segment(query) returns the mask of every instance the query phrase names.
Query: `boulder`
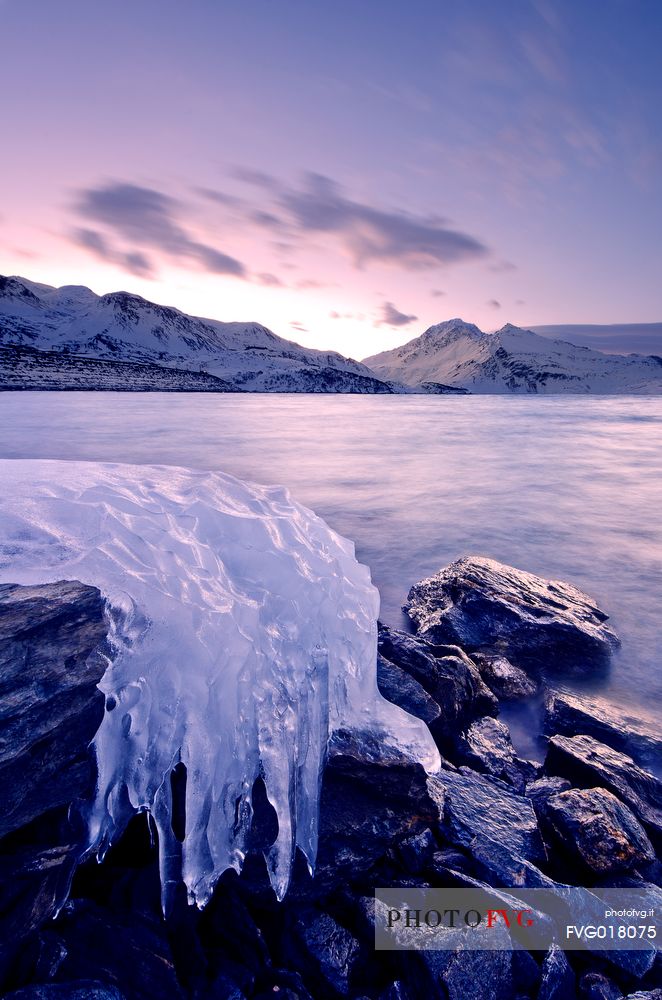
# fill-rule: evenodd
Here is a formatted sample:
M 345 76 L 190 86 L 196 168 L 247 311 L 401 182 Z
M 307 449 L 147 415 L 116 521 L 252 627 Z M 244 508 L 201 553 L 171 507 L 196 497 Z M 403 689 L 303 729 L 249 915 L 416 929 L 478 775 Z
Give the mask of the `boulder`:
M 92 795 L 96 777 L 94 759 L 89 747 L 103 717 L 104 699 L 97 686 L 109 662 L 104 649 L 109 626 L 103 599 L 98 589 L 69 581 L 37 586 L 0 585 L 0 786 L 4 792 L 0 819 L 0 985 L 22 940 L 49 919 L 63 901 L 87 831 L 70 806 Z
M 619 640 L 606 623 L 608 616 L 597 607 L 592 599 L 570 584 L 548 580 L 483 557 L 468 557 L 459 560 L 411 588 L 404 609 L 414 623 L 418 634 L 432 643 L 455 643 L 470 653 L 474 651 L 503 656 L 526 671 L 559 670 L 584 672 L 591 667 L 604 667 Z
M 537 996 L 537 1000 L 575 1000 L 576 996 L 575 981 L 575 976 L 563 950 L 558 945 L 552 944 L 543 961 L 540 986 Z
M 155 996 L 167 1000 L 180 1000 L 185 995 L 177 980 L 166 927 L 162 917 L 149 922 L 141 915 L 134 916 L 130 911 L 117 913 L 87 900 L 71 900 L 66 905 L 54 926 L 65 947 L 66 955 L 56 974 L 59 981 L 77 979 L 99 979 L 114 986 L 132 1000 L 152 1000 Z
M 547 822 L 566 853 L 577 861 L 579 865 L 597 875 L 604 875 L 628 870 L 638 865 L 650 862 L 655 856 L 652 846 L 644 830 L 630 809 L 608 790 L 601 788 L 587 789 L 570 789 L 551 796 L 545 803 L 544 814 Z
M 104 699 L 97 686 L 109 662 L 101 649 L 109 629 L 103 598 L 98 589 L 72 581 L 36 586 L 0 585 L 0 785 L 3 789 L 3 808 L 0 814 L 0 838 L 49 810 L 88 794 L 95 780 L 93 762 L 87 748 L 101 723 Z
M 290 944 L 294 960 L 302 963 L 308 983 L 315 986 L 315 995 L 320 997 L 339 995 L 345 997 L 350 995 L 350 978 L 353 965 L 358 958 L 359 944 L 352 934 L 325 912 L 310 915 L 296 922 Z
M 438 716 L 429 723 L 432 732 L 442 749 L 446 749 L 454 744 L 455 737 L 472 720 L 481 715 L 496 714 L 498 701 L 481 679 L 478 669 L 471 659 L 458 647 L 435 647 L 416 637 L 380 624 L 379 629 L 379 649 L 380 657 L 414 679 L 434 701 L 439 710 Z
M 368 734 L 347 731 L 335 734 L 330 743 L 323 779 L 320 804 L 320 835 L 314 883 L 320 890 L 361 878 L 378 859 L 400 840 L 437 826 L 443 809 L 443 790 L 433 778 L 428 778 L 422 766 Z
M 605 699 L 595 696 L 590 697 L 564 691 L 552 690 L 546 693 L 543 721 L 543 730 L 548 735 L 561 735 L 574 736 L 580 734 L 588 735 L 618 751 L 628 754 L 643 767 L 662 767 L 662 738 L 659 734 L 659 722 L 647 715 L 645 709 L 638 709 L 635 716 L 621 705 L 616 706 Z
M 589 787 L 598 785 L 612 792 L 631 809 L 645 828 L 654 846 L 659 850 L 662 840 L 662 782 L 652 774 L 642 769 L 627 755 L 611 748 L 587 735 L 579 735 L 573 737 L 555 736 L 550 739 L 544 767 L 547 774 L 564 776 L 574 784 Z
M 620 988 L 610 979 L 603 973 L 594 971 L 585 973 L 580 979 L 579 988 L 579 995 L 582 1000 L 623 1000 L 623 994 Z
M 555 776 L 549 777 L 541 777 L 527 784 L 525 790 L 526 794 L 531 800 L 536 810 L 542 807 L 549 797 L 572 787 L 569 780 Z
M 431 728 L 439 721 L 442 715 L 442 709 L 417 680 L 398 665 L 386 659 L 378 653 L 377 666 L 377 679 L 380 692 L 385 698 L 399 706 L 411 714 L 423 720 Z
M 472 852 L 477 843 L 493 842 L 505 849 L 510 857 L 516 856 L 534 863 L 545 860 L 545 851 L 538 828 L 538 822 L 530 801 L 522 795 L 516 793 L 503 782 L 489 775 L 482 775 L 466 767 L 462 767 L 456 772 L 442 769 L 435 779 L 443 786 L 445 793 L 445 806 L 443 830 L 452 843 L 468 848 Z
M 25 987 L 5 995 L 5 1000 L 125 1000 L 124 995 L 116 988 L 97 981 L 89 980 L 82 980 L 63 983 L 50 983 Z
M 538 690 L 538 683 L 523 670 L 512 663 L 504 656 L 476 652 L 471 656 L 477 666 L 482 677 L 486 684 L 498 699 L 506 701 L 526 700 L 534 696 Z
M 427 828 L 418 833 L 404 839 L 398 846 L 398 854 L 407 873 L 415 875 L 424 870 L 431 862 L 438 846 L 431 830 Z
M 508 727 L 500 720 L 487 716 L 475 721 L 459 741 L 459 750 L 465 763 L 475 769 L 499 778 L 519 791 L 523 791 L 527 780 L 531 780 L 535 776 L 536 768 L 531 762 L 520 759 L 515 752 Z
M 457 945 L 455 933 L 453 940 L 453 950 L 421 950 L 420 955 L 431 981 L 432 990 L 423 988 L 423 984 L 419 982 L 417 996 L 432 996 L 452 1000 L 513 1000 L 513 984 L 512 951 L 507 948 L 509 941 L 504 943 L 504 950 L 474 950 L 476 936 L 487 933 L 479 929 L 471 933 L 471 947 Z M 507 937 L 507 932 L 500 927 L 497 932 Z M 488 932 L 493 936 L 495 931 Z

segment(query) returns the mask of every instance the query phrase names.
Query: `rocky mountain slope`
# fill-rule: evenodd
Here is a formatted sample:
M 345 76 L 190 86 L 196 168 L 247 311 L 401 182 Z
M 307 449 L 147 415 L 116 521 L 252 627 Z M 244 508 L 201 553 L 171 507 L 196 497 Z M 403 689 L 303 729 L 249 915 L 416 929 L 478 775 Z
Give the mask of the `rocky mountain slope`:
M 155 376 L 155 381 L 178 382 L 181 390 L 225 391 L 213 378 L 245 391 L 359 392 L 364 393 L 395 391 L 363 365 L 334 352 L 315 351 L 278 337 L 265 327 L 254 323 L 228 323 L 192 317 L 175 309 L 154 304 L 138 296 L 120 292 L 99 296 L 82 285 L 56 288 L 17 277 L 0 277 L 0 345 L 7 348 L 20 348 L 49 353 L 51 357 L 18 355 L 11 364 L 9 355 L 1 360 L 3 373 L 20 363 L 22 388 L 109 388 L 144 389 L 145 372 L 81 367 L 78 358 L 179 370 L 177 376 Z M 64 363 L 54 367 L 52 354 L 58 354 Z
M 431 327 L 417 338 L 398 348 L 366 358 L 364 363 L 370 366 L 378 377 L 402 382 L 412 387 L 434 382 L 466 389 L 474 393 L 662 394 L 662 358 L 652 356 L 607 354 L 558 340 L 552 340 L 508 324 L 494 334 L 486 334 L 474 325 L 455 319 Z

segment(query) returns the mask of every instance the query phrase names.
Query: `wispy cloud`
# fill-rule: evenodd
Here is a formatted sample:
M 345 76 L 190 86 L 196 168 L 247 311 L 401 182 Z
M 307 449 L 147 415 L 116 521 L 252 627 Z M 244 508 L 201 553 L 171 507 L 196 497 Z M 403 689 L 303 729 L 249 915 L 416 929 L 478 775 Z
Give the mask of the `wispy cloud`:
M 101 259 L 119 266 L 126 270 L 130 273 L 140 277 L 151 277 L 154 272 L 152 261 L 141 251 L 119 251 L 111 246 L 106 238 L 99 231 L 83 228 L 78 228 L 72 232 L 72 240 Z
M 374 326 L 383 326 L 400 327 L 405 326 L 417 320 L 418 316 L 411 314 L 406 314 L 395 307 L 393 303 L 389 302 L 385 302 L 382 306 L 382 310 L 381 317 L 375 322 Z
M 445 220 L 432 217 L 421 217 L 393 209 L 379 209 L 347 197 L 340 186 L 328 177 L 313 173 L 306 175 L 302 188 L 282 190 L 278 200 L 299 232 L 335 234 L 345 246 L 358 269 L 374 261 L 395 264 L 406 269 L 415 270 L 479 258 L 488 254 L 488 248 L 473 236 L 449 227 Z
M 440 267 L 490 256 L 490 250 L 479 238 L 454 227 L 444 218 L 414 214 L 395 207 L 380 207 L 352 198 L 334 179 L 315 173 L 306 173 L 299 184 L 289 185 L 262 171 L 235 166 L 231 176 L 254 190 L 252 196 L 246 198 L 245 221 L 266 229 L 292 247 L 303 250 L 313 236 L 332 236 L 349 255 L 355 267 L 363 269 L 374 263 L 387 263 L 409 271 Z M 205 189 L 204 196 L 223 205 L 228 197 L 222 190 L 217 193 Z M 256 203 L 255 189 L 263 194 L 263 204 Z
M 139 258 L 146 246 L 176 260 L 194 261 L 196 266 L 211 273 L 228 275 L 244 279 L 248 277 L 245 266 L 234 257 L 196 239 L 179 220 L 181 206 L 176 200 L 155 189 L 124 182 L 110 182 L 98 187 L 91 187 L 80 192 L 76 204 L 76 210 L 79 215 L 97 225 L 101 225 L 115 236 L 128 242 L 131 249 L 124 251 L 126 258 Z M 88 248 L 100 256 L 108 246 L 107 236 L 86 228 Z

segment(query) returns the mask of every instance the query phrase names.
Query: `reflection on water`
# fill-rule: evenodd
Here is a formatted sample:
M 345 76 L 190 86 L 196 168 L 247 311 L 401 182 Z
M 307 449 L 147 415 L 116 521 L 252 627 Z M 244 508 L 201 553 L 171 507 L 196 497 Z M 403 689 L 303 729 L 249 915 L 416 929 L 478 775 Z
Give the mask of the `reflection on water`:
M 282 483 L 340 532 L 355 540 L 358 557 L 369 565 L 382 597 L 382 616 L 394 625 L 402 624 L 401 605 L 410 584 L 463 554 L 484 554 L 542 575 L 569 580 L 589 592 L 610 615 L 624 643 L 605 685 L 613 698 L 640 705 L 662 698 L 659 646 L 662 587 L 662 401 L 658 398 L 277 396 L 180 394 L 0 393 L 1 457 L 42 457 L 173 464 L 223 470 L 261 483 Z

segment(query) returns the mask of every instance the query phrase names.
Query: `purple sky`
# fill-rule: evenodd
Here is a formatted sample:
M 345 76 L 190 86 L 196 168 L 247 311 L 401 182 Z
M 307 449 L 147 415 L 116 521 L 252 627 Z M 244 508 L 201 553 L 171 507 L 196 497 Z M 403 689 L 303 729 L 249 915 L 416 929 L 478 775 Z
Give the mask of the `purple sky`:
M 302 0 L 189 0 L 115 0 L 113 4 L 75 0 L 0 0 L 0 77 L 4 99 L 0 210 L 0 270 L 55 284 L 86 283 L 99 292 L 123 288 L 191 312 L 223 319 L 259 320 L 292 340 L 361 357 L 408 340 L 432 323 L 458 315 L 488 330 L 504 325 L 651 323 L 662 320 L 660 293 L 662 265 L 662 4 L 655 0 L 468 0 L 335 0 L 330 5 Z M 628 350 L 630 333 L 617 334 L 616 349 Z

